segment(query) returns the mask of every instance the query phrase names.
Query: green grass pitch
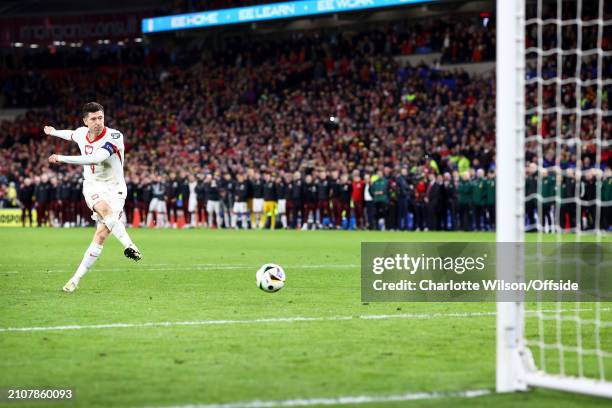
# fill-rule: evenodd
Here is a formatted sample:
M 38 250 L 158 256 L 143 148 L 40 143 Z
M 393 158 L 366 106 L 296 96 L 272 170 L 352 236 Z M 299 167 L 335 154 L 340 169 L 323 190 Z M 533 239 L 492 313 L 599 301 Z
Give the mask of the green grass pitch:
M 116 239 L 110 237 L 101 257 L 73 295 L 59 291 L 76 268 L 93 233 L 93 229 L 6 229 L 0 230 L 0 328 L 19 327 L 80 326 L 72 330 L 0 331 L 0 387 L 39 388 L 73 387 L 76 396 L 68 407 L 145 407 L 358 396 L 383 396 L 417 392 L 447 392 L 495 388 L 495 305 L 491 303 L 360 303 L 360 242 L 364 241 L 492 241 L 493 233 L 437 233 L 165 230 L 129 230 L 146 258 L 140 264 L 126 260 Z M 359 406 L 393 406 L 566 407 L 609 406 L 606 400 L 544 390 L 515 394 L 494 394 L 473 398 L 446 398 L 364 404 Z M 288 276 L 286 288 L 271 295 L 255 288 L 255 270 L 266 261 L 283 265 Z M 0 406 L 63 406 L 59 402 L 0 402 Z M 81 327 L 117 323 L 137 324 L 130 327 Z M 295 317 L 317 318 L 309 321 L 277 320 Z M 380 319 L 363 319 L 372 315 L 388 315 Z M 610 346 L 612 333 L 603 333 Z M 474 313 L 460 318 L 452 313 Z M 175 322 L 200 322 L 179 325 Z

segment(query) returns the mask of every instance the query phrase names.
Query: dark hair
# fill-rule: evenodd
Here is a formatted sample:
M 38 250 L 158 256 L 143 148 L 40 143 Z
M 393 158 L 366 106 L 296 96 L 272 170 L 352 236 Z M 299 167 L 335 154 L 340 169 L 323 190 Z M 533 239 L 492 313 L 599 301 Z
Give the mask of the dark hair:
M 82 109 L 82 113 L 83 117 L 87 117 L 88 114 L 100 111 L 104 112 L 104 109 L 102 105 L 96 102 L 89 102 L 84 105 Z

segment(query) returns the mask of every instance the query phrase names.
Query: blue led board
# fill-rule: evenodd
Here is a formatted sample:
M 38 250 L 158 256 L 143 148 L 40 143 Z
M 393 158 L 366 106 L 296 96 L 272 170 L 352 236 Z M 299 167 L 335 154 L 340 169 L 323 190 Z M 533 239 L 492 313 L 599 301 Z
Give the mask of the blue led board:
M 167 31 L 180 30 L 244 23 L 318 15 L 332 13 L 337 13 L 406 5 L 430 2 L 437 0 L 307 0 L 303 1 L 295 1 L 253 6 L 192 13 L 142 19 L 142 30 L 143 34 Z

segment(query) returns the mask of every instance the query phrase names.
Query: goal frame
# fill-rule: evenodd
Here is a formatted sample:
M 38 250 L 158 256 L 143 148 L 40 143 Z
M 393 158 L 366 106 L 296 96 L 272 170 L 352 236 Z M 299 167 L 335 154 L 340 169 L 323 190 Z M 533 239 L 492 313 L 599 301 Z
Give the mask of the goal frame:
M 525 24 L 526 0 L 497 0 L 496 108 L 496 186 L 496 224 L 497 228 L 496 239 L 499 251 L 504 244 L 504 250 L 508 256 L 509 246 L 513 256 L 504 257 L 511 259 L 512 264 L 497 265 L 497 277 L 507 279 L 503 271 L 511 270 L 516 271 L 514 279 L 520 280 L 523 276 L 522 247 L 525 231 L 524 190 L 525 174 Z M 537 369 L 524 337 L 525 311 L 523 302 L 497 302 L 496 325 L 496 392 L 526 391 L 529 387 L 540 387 L 612 398 L 612 383 L 607 381 L 549 374 Z

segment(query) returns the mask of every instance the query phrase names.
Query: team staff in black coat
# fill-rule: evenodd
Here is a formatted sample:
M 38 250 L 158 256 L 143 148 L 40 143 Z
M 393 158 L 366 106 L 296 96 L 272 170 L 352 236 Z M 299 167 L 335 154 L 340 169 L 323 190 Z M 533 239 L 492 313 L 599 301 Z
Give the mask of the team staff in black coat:
M 334 172 L 333 176 L 332 193 L 332 204 L 334 212 L 334 217 L 336 228 L 340 228 L 342 224 L 343 215 L 348 219 L 350 216 L 350 205 L 352 190 L 352 186 L 348 179 L 348 174 L 342 174 L 339 180 L 334 177 L 337 177 L 337 172 Z
M 233 219 L 232 213 L 234 198 L 234 191 L 236 183 L 229 173 L 225 172 L 220 183 L 220 199 L 221 211 L 223 215 L 223 220 L 224 228 L 229 228 L 233 223 L 232 217 Z
M 197 217 L 199 221 L 203 224 L 207 224 L 206 201 L 206 190 L 204 181 L 204 177 L 201 173 L 198 177 L 197 184 L 195 188 L 197 199 Z
M 293 175 L 293 180 L 290 189 L 289 213 L 290 217 L 289 224 L 292 228 L 300 228 L 301 226 L 299 221 L 301 217 L 301 223 L 305 223 L 306 217 L 304 207 L 304 184 L 300 172 L 296 171 Z
M 166 193 L 167 195 L 166 201 L 167 205 L 167 209 L 168 223 L 172 223 L 172 227 L 176 227 L 177 219 L 178 202 L 179 186 L 179 181 L 175 172 L 171 172 L 170 177 L 167 183 Z
M 142 196 L 142 201 L 143 201 L 145 217 L 141 218 L 141 222 L 146 225 L 149 218 L 149 212 L 150 204 L 153 198 L 153 181 L 151 177 L 146 177 L 143 179 Z
M 185 224 L 190 225 L 191 223 L 191 214 L 189 211 L 189 199 L 190 195 L 189 182 L 188 177 L 186 172 L 181 171 L 178 181 L 177 194 L 177 207 L 180 207 L 182 209 L 185 221 Z M 181 206 L 178 206 L 179 202 Z
M 32 227 L 32 210 L 34 203 L 34 187 L 30 178 L 25 178 L 23 183 L 18 190 L 18 203 L 21 208 L 21 220 L 23 228 L 26 224 L 26 216 L 29 222 L 29 226 Z
M 399 230 L 408 230 L 408 217 L 409 205 L 411 190 L 410 192 L 411 187 L 409 179 L 408 170 L 405 166 L 400 171 L 400 175 L 396 177 L 397 191 L 397 202 L 398 222 L 398 226 Z
M 49 201 L 52 187 L 50 183 L 46 174 L 43 174 L 40 178 L 36 177 L 35 180 L 34 196 L 35 196 L 37 215 L 37 223 L 38 227 L 40 227 L 47 224 L 49 220 L 48 218 L 49 212 Z
M 329 218 L 330 212 L 331 186 L 331 181 L 324 169 L 319 171 L 318 178 L 315 184 L 317 188 L 317 207 L 316 222 L 318 227 L 321 226 L 325 217 Z
M 313 176 L 309 174 L 305 176 L 303 188 L 303 204 L 302 225 L 302 229 L 308 228 L 312 228 L 314 220 L 316 215 L 317 209 L 318 189 L 317 185 L 313 183 Z
M 430 230 L 441 230 L 441 219 L 440 214 L 442 201 L 444 197 L 442 175 L 435 176 L 434 174 L 430 174 L 430 177 L 427 189 L 426 201 L 428 220 L 428 226 Z

